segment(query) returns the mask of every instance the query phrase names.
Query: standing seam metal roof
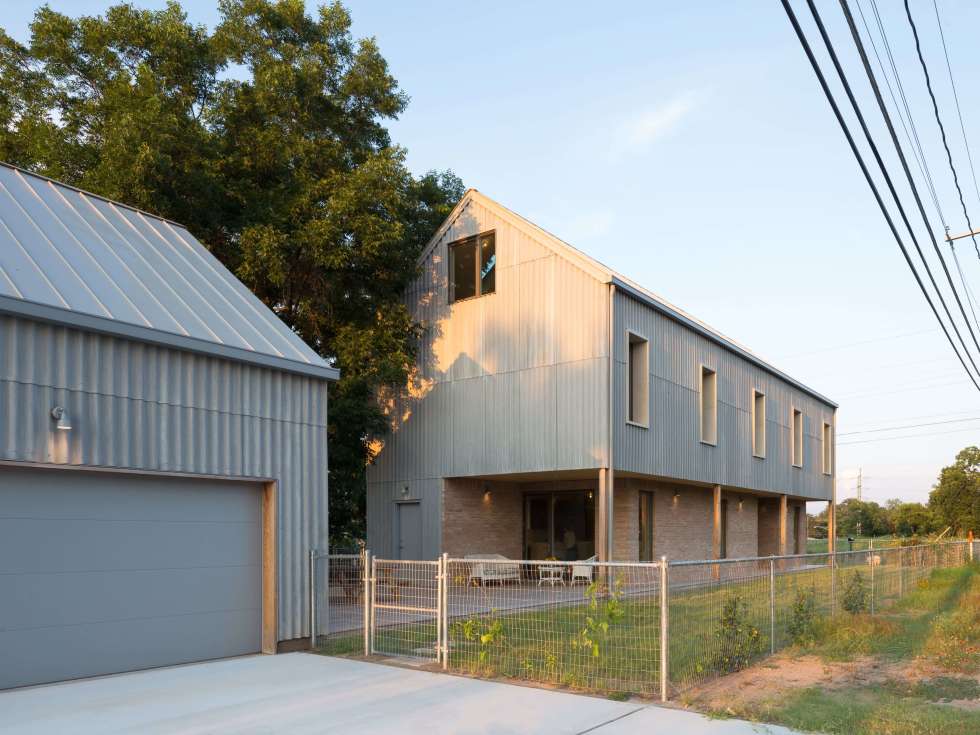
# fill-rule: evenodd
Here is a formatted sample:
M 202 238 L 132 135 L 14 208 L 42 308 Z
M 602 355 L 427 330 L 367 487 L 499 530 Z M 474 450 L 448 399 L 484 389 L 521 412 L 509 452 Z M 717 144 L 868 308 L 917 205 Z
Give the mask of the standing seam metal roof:
M 0 311 L 264 365 L 335 380 L 339 375 L 211 254 L 184 226 L 0 162 Z

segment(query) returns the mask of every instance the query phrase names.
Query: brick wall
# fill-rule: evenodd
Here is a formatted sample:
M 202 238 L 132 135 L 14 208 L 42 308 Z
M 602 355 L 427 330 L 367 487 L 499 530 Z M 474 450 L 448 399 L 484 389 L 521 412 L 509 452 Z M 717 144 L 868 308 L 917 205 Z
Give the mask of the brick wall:
M 457 479 L 445 479 L 443 493 L 443 551 L 454 557 L 483 553 L 498 553 L 511 558 L 523 558 L 523 496 L 515 484 L 497 482 L 487 483 L 481 480 Z M 490 489 L 489 497 L 484 496 L 486 486 Z
M 639 556 L 639 490 L 654 491 L 654 558 L 666 555 L 670 560 L 712 558 L 713 495 L 710 489 L 631 479 L 617 479 L 614 500 L 614 559 L 622 561 L 636 561 Z M 723 493 L 723 498 L 727 500 L 727 553 L 729 557 L 758 555 L 758 522 L 757 499 L 753 496 Z M 743 501 L 739 510 L 739 499 Z
M 727 536 L 727 557 L 732 558 L 757 556 L 759 547 L 758 536 L 758 499 L 753 496 L 735 494 L 723 492 L 723 498 L 728 501 Z M 742 505 L 741 510 L 739 506 L 740 500 Z

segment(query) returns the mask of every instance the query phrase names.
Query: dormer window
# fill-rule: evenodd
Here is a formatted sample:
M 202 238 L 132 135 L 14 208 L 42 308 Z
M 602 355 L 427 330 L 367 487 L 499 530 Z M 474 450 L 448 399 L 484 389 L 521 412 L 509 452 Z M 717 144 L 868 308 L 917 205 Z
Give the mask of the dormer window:
M 495 292 L 495 233 L 492 231 L 454 242 L 449 244 L 449 261 L 451 278 L 450 289 L 450 303 Z

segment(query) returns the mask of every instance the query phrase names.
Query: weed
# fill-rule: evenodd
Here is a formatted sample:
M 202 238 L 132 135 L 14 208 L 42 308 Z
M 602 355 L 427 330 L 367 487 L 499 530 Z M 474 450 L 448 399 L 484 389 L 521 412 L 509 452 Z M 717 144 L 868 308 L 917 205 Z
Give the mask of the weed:
M 745 604 L 738 595 L 732 594 L 725 601 L 716 636 L 719 642 L 719 647 L 713 662 L 714 668 L 721 673 L 735 672 L 745 668 L 763 651 L 763 643 L 759 629 L 748 622 Z
M 801 647 L 814 645 L 816 638 L 816 626 L 817 622 L 816 609 L 815 589 L 812 587 L 808 589 L 802 588 L 798 589 L 793 603 L 788 630 L 792 643 Z
M 841 604 L 844 610 L 852 614 L 859 614 L 867 611 L 868 607 L 868 589 L 865 583 L 863 574 L 859 571 L 855 571 L 848 579 L 844 588 L 841 600 Z

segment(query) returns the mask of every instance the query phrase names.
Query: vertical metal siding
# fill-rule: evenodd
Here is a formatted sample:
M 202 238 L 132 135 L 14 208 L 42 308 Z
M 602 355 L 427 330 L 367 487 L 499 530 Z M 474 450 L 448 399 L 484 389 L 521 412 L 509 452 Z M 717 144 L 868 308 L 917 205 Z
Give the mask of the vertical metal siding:
M 428 329 L 420 347 L 417 385 L 390 403 L 391 431 L 380 454 L 368 471 L 368 542 L 376 554 L 390 548 L 396 504 L 405 485 L 422 494 L 423 518 L 436 524 L 425 539 L 432 556 L 438 552 L 438 528 L 441 518 L 441 478 L 520 472 L 599 468 L 606 444 L 607 340 L 608 285 L 543 245 L 535 236 L 511 224 L 474 200 L 470 202 L 423 264 L 421 276 L 406 294 L 410 310 Z M 490 229 L 496 231 L 496 293 L 453 304 L 448 303 L 448 242 Z
M 288 639 L 309 635 L 305 601 L 307 596 L 306 553 L 311 546 L 326 547 L 328 522 L 327 433 L 327 385 L 325 381 L 248 365 L 0 315 L 0 460 L 223 476 L 272 478 L 278 481 L 278 537 L 279 639 Z M 65 405 L 73 427 L 70 432 L 55 432 L 48 412 L 54 405 Z
M 795 495 L 817 500 L 830 500 L 834 478 L 821 472 L 821 423 L 832 423 L 834 409 L 623 293 L 617 293 L 615 304 L 615 463 L 618 470 Z M 626 425 L 624 413 L 626 398 L 626 335 L 629 330 L 649 340 L 650 398 L 650 429 Z M 699 408 L 699 368 L 703 364 L 717 371 L 718 446 L 700 443 Z M 765 460 L 751 456 L 751 399 L 753 388 L 766 394 L 767 427 Z M 804 460 L 802 470 L 791 465 L 790 413 L 793 406 L 804 414 Z

